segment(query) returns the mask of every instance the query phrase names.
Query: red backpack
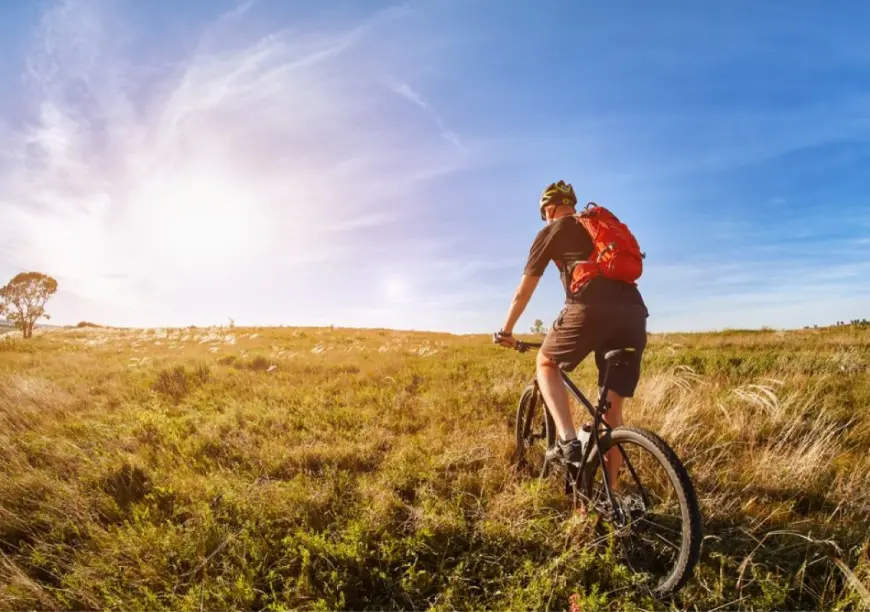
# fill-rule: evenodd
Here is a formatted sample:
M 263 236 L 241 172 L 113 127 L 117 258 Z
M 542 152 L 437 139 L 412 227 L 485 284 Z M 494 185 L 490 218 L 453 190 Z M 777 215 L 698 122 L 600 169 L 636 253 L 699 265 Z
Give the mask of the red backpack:
M 593 278 L 600 275 L 635 285 L 637 280 L 642 274 L 645 254 L 641 252 L 637 241 L 629 228 L 606 208 L 590 202 L 583 211 L 574 216 L 584 227 L 592 238 L 593 250 L 588 259 L 575 264 L 571 271 L 571 291 L 575 293 Z

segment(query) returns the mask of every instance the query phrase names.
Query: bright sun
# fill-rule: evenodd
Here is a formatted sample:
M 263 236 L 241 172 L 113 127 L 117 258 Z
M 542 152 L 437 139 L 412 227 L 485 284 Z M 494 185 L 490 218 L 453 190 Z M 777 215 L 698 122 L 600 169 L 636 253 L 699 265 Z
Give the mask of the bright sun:
M 391 277 L 386 280 L 385 289 L 387 296 L 394 301 L 401 301 L 405 299 L 407 294 L 406 284 L 401 278 L 395 277 Z
M 197 178 L 163 186 L 150 196 L 149 234 L 154 242 L 154 247 L 161 257 L 189 265 L 198 266 L 226 265 L 257 245 L 259 222 L 246 194 L 219 176 L 208 180 Z

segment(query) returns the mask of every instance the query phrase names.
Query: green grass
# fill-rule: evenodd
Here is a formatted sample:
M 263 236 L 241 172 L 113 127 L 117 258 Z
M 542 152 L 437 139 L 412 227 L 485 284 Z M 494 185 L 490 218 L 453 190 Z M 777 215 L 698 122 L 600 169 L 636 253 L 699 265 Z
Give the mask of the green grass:
M 696 484 L 706 524 L 702 561 L 689 584 L 672 599 L 658 604 L 633 587 L 630 575 L 607 549 L 592 548 L 584 523 L 568 512 L 558 491 L 546 490 L 511 469 L 514 412 L 522 387 L 533 376 L 534 358 L 492 346 L 487 338 L 372 330 L 300 329 L 51 330 L 26 341 L 0 338 L 0 609 L 568 609 L 573 601 L 580 609 L 852 609 L 869 607 L 870 523 L 870 330 L 842 326 L 834 329 L 651 336 L 638 397 L 625 405 L 626 420 L 659 431 L 684 460 Z M 593 365 L 587 362 L 573 375 L 585 392 L 594 392 Z

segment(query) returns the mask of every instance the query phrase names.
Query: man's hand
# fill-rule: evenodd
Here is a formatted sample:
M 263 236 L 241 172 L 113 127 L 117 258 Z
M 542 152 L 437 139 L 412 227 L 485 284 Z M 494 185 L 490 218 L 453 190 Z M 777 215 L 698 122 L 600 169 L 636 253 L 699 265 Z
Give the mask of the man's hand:
M 493 335 L 493 343 L 512 348 L 516 347 L 517 340 L 512 334 L 506 333 L 500 330 Z

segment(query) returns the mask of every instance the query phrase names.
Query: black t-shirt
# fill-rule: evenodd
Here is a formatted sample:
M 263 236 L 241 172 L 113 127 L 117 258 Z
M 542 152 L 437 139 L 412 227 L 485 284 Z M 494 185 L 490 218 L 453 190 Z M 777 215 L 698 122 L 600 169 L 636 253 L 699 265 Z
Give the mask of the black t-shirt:
M 570 292 L 570 268 L 575 262 L 587 260 L 593 250 L 592 240 L 585 228 L 572 216 L 566 216 L 554 221 L 539 231 L 531 247 L 523 274 L 531 276 L 542 276 L 549 262 L 553 261 L 559 270 L 561 280 L 566 292 L 566 303 L 632 302 L 646 307 L 638 288 L 631 284 L 599 276 L 594 278 L 575 295 Z

